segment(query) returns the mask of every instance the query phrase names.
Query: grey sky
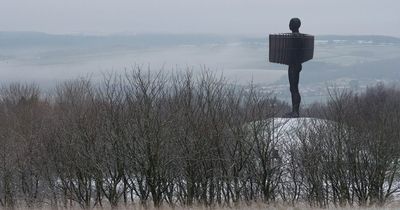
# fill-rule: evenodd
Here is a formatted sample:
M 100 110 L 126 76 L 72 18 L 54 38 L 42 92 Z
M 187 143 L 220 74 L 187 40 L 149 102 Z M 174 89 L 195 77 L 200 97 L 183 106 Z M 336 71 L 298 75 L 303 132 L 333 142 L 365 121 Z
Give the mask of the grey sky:
M 6 0 L 2 0 L 0 7 L 0 31 L 38 31 L 50 33 L 71 33 L 108 34 L 125 32 L 134 33 L 200 33 L 263 35 L 273 32 L 284 32 L 288 30 L 287 24 L 291 17 L 301 17 L 303 24 L 301 31 L 314 34 L 375 34 L 400 36 L 400 0 L 394 0 L 140 0 Z

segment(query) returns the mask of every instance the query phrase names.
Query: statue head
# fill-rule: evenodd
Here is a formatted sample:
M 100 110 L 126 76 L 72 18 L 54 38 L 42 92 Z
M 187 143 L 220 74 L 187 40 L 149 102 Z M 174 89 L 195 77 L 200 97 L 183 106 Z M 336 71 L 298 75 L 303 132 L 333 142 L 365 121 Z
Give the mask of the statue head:
M 301 25 L 301 22 L 299 18 L 293 18 L 290 20 L 289 27 L 290 29 L 293 33 L 298 32 L 299 32 L 299 29 Z

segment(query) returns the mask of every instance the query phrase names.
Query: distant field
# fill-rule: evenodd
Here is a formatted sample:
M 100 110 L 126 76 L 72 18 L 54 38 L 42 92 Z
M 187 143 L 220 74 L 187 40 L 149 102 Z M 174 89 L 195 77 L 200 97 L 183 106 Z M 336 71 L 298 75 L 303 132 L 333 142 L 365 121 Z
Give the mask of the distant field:
M 131 70 L 132 66 L 139 65 L 145 70 L 171 72 L 176 72 L 189 70 L 196 73 L 204 70 L 213 71 L 224 76 L 232 83 L 242 85 L 253 83 L 260 86 L 287 85 L 287 66 L 268 63 L 268 45 L 267 36 L 255 38 L 202 35 L 164 35 L 108 36 L 102 37 L 88 36 L 53 35 L 34 33 L 0 32 L 0 82 L 4 84 L 17 81 L 22 82 L 33 82 L 40 83 L 42 87 L 51 87 L 62 81 L 79 77 L 89 77 L 94 80 L 101 79 L 104 73 L 115 72 L 122 74 Z M 314 59 L 304 64 L 300 78 L 300 86 L 307 89 L 326 89 L 326 83 L 332 84 L 338 82 L 355 80 L 360 87 L 372 85 L 379 81 L 396 84 L 400 82 L 400 39 L 391 37 L 373 36 L 318 36 L 316 39 Z M 320 98 L 319 93 L 304 96 L 304 100 L 312 102 Z M 280 89 L 273 86 L 269 88 L 277 92 L 283 92 L 279 95 L 284 99 L 287 92 L 287 88 Z
M 110 49 L 103 51 L 87 53 L 79 51 L 74 54 L 66 50 L 63 52 L 50 50 L 42 52 L 31 51 L 36 54 L 15 53 L 7 59 L 0 60 L 0 81 L 35 81 L 41 83 L 46 83 L 79 77 L 80 76 L 89 76 L 95 79 L 101 77 L 104 72 L 116 72 L 123 73 L 130 70 L 133 66 L 137 65 L 142 66 L 144 70 L 172 72 L 191 70 L 195 72 L 199 72 L 203 70 L 213 71 L 221 73 L 233 82 L 241 84 L 249 84 L 252 80 L 257 83 L 271 84 L 281 78 L 282 75 L 286 75 L 286 71 L 283 66 L 279 66 L 279 70 L 268 71 L 273 68 L 267 65 L 266 56 L 266 49 L 258 50 L 247 46 L 239 45 L 207 45 L 203 46 L 176 46 L 157 48 L 123 50 L 121 49 Z

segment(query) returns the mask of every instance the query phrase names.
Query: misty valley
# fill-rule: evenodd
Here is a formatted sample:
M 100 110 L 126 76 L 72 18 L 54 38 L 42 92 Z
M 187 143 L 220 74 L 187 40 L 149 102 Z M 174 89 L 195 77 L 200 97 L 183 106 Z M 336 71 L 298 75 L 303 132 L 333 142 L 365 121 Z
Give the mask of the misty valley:
M 397 85 L 400 79 L 400 39 L 386 36 L 317 36 L 315 42 L 315 58 L 302 66 L 300 87 L 302 98 L 301 115 L 287 118 L 285 114 L 291 109 L 287 66 L 268 63 L 268 41 L 266 37 L 231 36 L 195 34 L 150 34 L 94 36 L 88 35 L 54 35 L 32 32 L 0 32 L 0 209 L 187 209 L 264 209 L 389 208 L 395 209 L 399 206 L 400 186 L 400 119 L 400 91 Z
M 3 84 L 20 81 L 38 82 L 43 87 L 51 87 L 67 79 L 74 79 L 80 77 L 88 77 L 98 81 L 105 73 L 116 72 L 123 73 L 130 70 L 137 65 L 151 71 L 176 72 L 189 70 L 194 72 L 211 71 L 224 77 L 233 84 L 244 86 L 253 83 L 268 92 L 274 92 L 281 100 L 288 100 L 287 71 L 285 66 L 268 63 L 268 41 L 266 37 L 225 36 L 193 34 L 189 35 L 151 34 L 95 36 L 85 35 L 53 35 L 31 32 L 0 32 L 0 79 Z M 397 69 L 400 65 L 400 39 L 392 37 L 378 36 L 325 36 L 316 36 L 315 59 L 305 64 L 302 72 L 300 85 L 305 104 L 325 100 L 327 96 L 327 91 L 330 87 L 341 88 L 350 88 L 355 91 L 361 91 L 367 87 L 380 82 L 391 85 L 397 83 L 400 78 L 400 73 Z

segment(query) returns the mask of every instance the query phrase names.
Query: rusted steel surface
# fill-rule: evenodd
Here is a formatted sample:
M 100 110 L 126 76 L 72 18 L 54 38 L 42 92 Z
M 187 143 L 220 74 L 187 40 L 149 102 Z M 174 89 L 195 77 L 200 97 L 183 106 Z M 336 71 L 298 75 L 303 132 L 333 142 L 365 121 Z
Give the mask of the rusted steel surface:
M 302 63 L 307 61 L 313 58 L 314 50 L 314 36 L 306 34 L 296 33 L 284 33 L 280 34 L 269 34 L 269 61 L 275 63 L 286 64 L 286 65 Z

